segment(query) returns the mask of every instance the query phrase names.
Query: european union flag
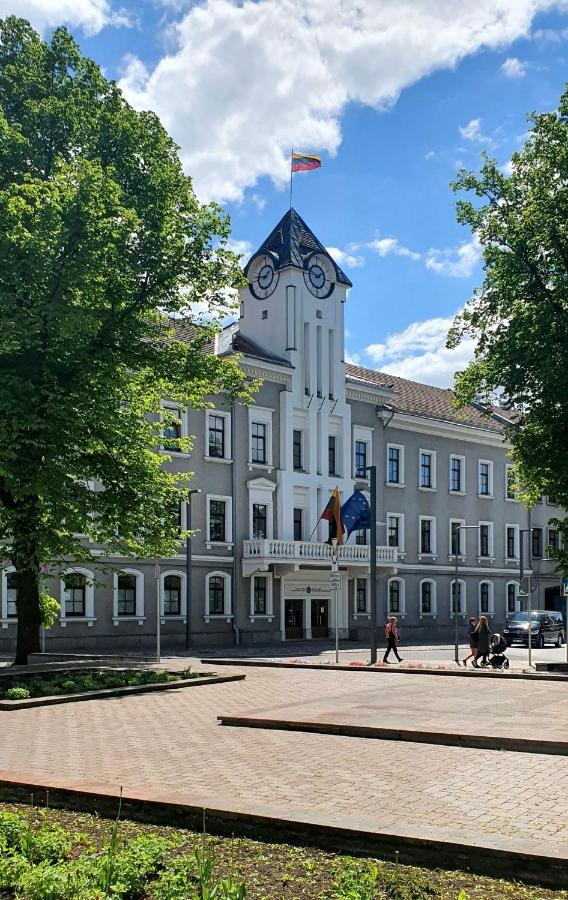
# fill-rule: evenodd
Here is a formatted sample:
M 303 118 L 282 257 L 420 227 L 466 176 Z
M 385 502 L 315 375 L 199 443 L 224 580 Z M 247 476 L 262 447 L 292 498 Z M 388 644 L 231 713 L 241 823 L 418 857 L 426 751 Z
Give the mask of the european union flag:
M 347 537 L 355 530 L 369 529 L 371 522 L 371 514 L 370 505 L 364 494 L 360 491 L 356 491 L 346 500 L 341 509 L 341 519 L 344 525 Z

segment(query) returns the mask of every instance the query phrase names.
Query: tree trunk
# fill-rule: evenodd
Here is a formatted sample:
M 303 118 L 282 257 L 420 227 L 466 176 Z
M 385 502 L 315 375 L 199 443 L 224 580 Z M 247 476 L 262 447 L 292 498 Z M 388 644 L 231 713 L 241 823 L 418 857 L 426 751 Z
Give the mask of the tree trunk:
M 39 600 L 39 571 L 30 568 L 18 567 L 17 561 L 13 560 L 16 570 L 18 588 L 17 597 L 17 609 L 18 617 L 16 655 L 14 661 L 15 665 L 27 665 L 28 654 L 40 652 L 40 636 L 41 616 Z

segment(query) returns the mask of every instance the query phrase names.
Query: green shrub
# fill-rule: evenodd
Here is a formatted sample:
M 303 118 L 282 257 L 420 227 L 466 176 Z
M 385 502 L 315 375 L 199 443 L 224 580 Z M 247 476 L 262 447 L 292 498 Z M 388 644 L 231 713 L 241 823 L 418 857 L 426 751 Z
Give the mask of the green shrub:
M 25 857 L 19 854 L 12 855 L 0 854 L 0 892 L 9 890 L 13 891 L 21 878 L 30 867 L 29 863 Z
M 47 824 L 38 829 L 27 842 L 26 853 L 31 862 L 36 863 L 47 861 L 54 862 L 62 860 L 68 857 L 72 848 L 72 842 L 66 830 L 57 824 Z
M 439 893 L 433 884 L 426 878 L 410 870 L 401 869 L 391 870 L 365 863 L 357 863 L 348 858 L 343 861 L 344 865 L 335 883 L 335 892 L 332 896 L 338 900 L 374 900 L 379 895 L 386 895 L 391 900 L 428 900 Z
M 22 686 L 15 686 L 8 689 L 5 693 L 5 698 L 11 700 L 22 700 L 30 698 L 30 691 L 26 688 Z
M 175 859 L 168 863 L 158 879 L 152 886 L 150 895 L 153 900 L 186 900 L 190 897 L 197 896 L 197 873 L 195 857 L 183 856 Z
M 0 839 L 7 849 L 17 850 L 21 850 L 28 829 L 28 825 L 25 819 L 18 814 L 5 811 L 0 813 Z
M 97 886 L 102 891 L 127 900 L 133 900 L 144 893 L 147 882 L 155 876 L 162 866 L 166 855 L 175 845 L 173 841 L 157 835 L 140 835 L 130 841 L 117 851 L 115 842 L 105 848 L 99 856 Z
M 18 896 L 28 900 L 98 900 L 102 900 L 101 895 L 89 882 L 88 873 L 74 861 L 67 864 L 53 865 L 45 861 L 29 868 L 21 874 L 17 884 Z
M 387 895 L 392 900 L 429 900 L 432 896 L 436 896 L 440 893 L 435 886 L 425 877 L 414 872 L 401 869 L 390 871 L 380 868 L 377 872 L 377 884 Z
M 76 682 L 72 680 L 65 680 L 61 685 L 62 690 L 66 693 L 74 693 L 80 690 L 80 686 Z

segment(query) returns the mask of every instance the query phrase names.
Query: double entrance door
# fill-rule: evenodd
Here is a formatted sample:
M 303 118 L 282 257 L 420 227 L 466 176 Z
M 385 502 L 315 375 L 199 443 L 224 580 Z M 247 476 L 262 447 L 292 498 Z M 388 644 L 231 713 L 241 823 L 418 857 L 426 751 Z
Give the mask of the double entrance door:
M 309 602 L 311 614 L 311 638 L 327 638 L 329 631 L 329 599 L 306 599 L 296 598 L 285 600 L 285 634 L 286 640 L 300 639 L 304 638 L 304 604 Z

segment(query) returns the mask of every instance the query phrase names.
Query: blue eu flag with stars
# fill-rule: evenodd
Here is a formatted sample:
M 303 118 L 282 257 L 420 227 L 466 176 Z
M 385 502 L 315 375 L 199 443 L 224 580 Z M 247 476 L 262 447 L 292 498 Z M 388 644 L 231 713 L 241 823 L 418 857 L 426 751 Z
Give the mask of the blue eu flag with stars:
M 355 491 L 346 501 L 341 508 L 341 519 L 344 525 L 347 537 L 355 530 L 369 529 L 371 522 L 371 514 L 370 505 L 364 494 L 360 491 Z

